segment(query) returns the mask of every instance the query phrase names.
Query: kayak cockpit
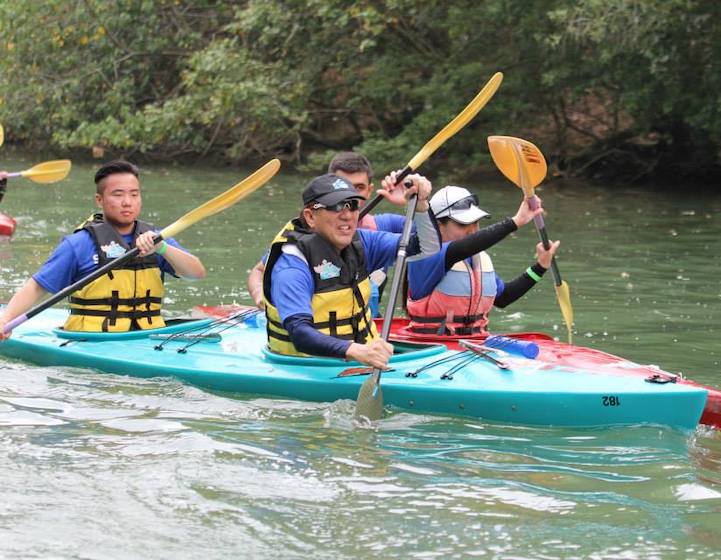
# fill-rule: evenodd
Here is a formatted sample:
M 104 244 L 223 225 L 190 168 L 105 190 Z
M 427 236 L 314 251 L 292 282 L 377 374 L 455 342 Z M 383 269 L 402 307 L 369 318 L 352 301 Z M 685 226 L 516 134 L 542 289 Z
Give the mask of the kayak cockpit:
M 170 319 L 166 321 L 166 326 L 162 328 L 119 332 L 96 332 L 68 331 L 62 328 L 56 328 L 52 331 L 58 338 L 72 340 L 97 341 L 115 341 L 130 340 L 154 337 L 156 335 L 170 335 L 184 333 L 191 333 L 210 327 L 214 320 L 212 319 Z

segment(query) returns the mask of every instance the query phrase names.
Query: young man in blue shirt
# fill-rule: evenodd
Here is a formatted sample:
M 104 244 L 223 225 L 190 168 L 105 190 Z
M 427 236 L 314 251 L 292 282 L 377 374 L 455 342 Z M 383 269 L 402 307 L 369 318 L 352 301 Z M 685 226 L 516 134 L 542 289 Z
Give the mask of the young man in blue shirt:
M 138 167 L 128 162 L 116 161 L 103 165 L 95 175 L 96 191 L 95 200 L 102 213 L 95 216 L 74 233 L 64 238 L 41 268 L 12 298 L 0 316 L 0 339 L 7 338 L 2 332 L 4 324 L 24 313 L 50 293 L 56 293 L 92 272 L 105 263 L 123 254 L 133 246 L 140 248 L 140 255 L 119 269 L 99 278 L 77 292 L 70 298 L 71 314 L 65 326 L 68 330 L 91 331 L 119 331 L 162 327 L 164 323 L 160 315 L 163 292 L 163 275 L 167 273 L 189 279 L 199 279 L 205 277 L 205 269 L 200 260 L 171 239 L 154 246 L 155 229 L 149 224 L 138 220 L 142 206 Z

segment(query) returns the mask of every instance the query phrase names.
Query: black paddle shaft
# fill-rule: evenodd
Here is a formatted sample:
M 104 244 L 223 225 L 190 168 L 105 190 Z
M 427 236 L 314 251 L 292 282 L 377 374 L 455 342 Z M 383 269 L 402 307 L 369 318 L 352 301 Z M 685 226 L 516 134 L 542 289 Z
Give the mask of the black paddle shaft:
M 550 242 L 546 231 L 544 219 L 542 214 L 534 216 L 533 220 L 540 239 L 546 251 L 550 248 Z M 556 286 L 562 286 L 562 281 L 561 276 L 556 263 L 555 257 L 552 257 L 551 268 Z M 528 198 L 528 204 L 531 209 L 535 210 L 541 206 L 538 199 L 532 192 Z
M 391 289 L 384 315 L 384 320 L 381 334 L 381 338 L 386 341 L 388 340 L 395 308 L 402 280 L 404 267 L 407 254 L 407 248 L 411 234 L 412 224 L 418 201 L 417 196 L 413 195 L 408 202 L 403 230 L 401 236 L 394 266 L 394 272 L 391 285 Z M 375 369 L 373 373 L 373 377 L 376 381 L 376 385 L 380 383 L 381 370 Z
M 555 285 L 559 287 L 562 283 L 561 275 L 556 263 L 555 256 L 551 260 L 551 268 L 554 279 Z M 539 237 L 545 249 L 548 250 L 550 247 L 550 241 L 544 225 L 544 227 L 538 227 L 537 229 Z
M 375 208 L 383 199 L 383 195 L 376 195 L 370 202 L 364 205 L 359 214 L 359 220 L 361 219 Z M 414 170 L 407 165 L 396 177 L 396 184 L 400 183 L 400 182 Z
M 25 315 L 29 319 L 62 300 L 81 288 L 138 255 L 140 251 L 136 246 L 123 255 L 107 263 L 93 272 L 53 295 L 52 297 L 29 310 Z M 153 239 L 154 244 L 157 244 L 164 239 L 161 234 L 157 234 Z

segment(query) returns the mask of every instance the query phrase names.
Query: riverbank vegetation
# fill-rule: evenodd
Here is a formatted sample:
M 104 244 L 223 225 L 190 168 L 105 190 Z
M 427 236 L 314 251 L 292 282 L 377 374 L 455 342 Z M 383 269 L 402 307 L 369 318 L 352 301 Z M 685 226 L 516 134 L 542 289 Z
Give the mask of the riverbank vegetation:
M 533 140 L 546 154 L 553 174 L 629 182 L 671 177 L 708 177 L 718 175 L 721 140 L 721 3 L 698 0 L 299 0 L 200 1 L 156 0 L 0 1 L 0 120 L 6 129 L 6 141 L 31 147 L 67 150 L 193 162 L 205 158 L 240 163 L 276 155 L 302 165 L 325 158 L 328 151 L 355 148 L 365 152 L 381 167 L 403 164 L 474 96 L 497 69 L 506 77 L 498 93 L 467 130 L 453 138 L 432 161 L 472 173 L 490 164 L 484 139 L 491 134 L 508 134 Z

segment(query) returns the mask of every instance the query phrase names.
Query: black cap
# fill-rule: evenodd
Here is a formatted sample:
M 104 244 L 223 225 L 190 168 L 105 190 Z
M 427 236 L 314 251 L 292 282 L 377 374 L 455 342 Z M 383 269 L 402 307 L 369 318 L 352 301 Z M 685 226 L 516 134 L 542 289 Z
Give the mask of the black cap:
M 326 205 L 331 206 L 344 200 L 353 199 L 365 200 L 346 179 L 333 174 L 327 174 L 316 177 L 310 181 L 302 193 L 304 206 L 306 206 L 312 202 L 317 202 Z

